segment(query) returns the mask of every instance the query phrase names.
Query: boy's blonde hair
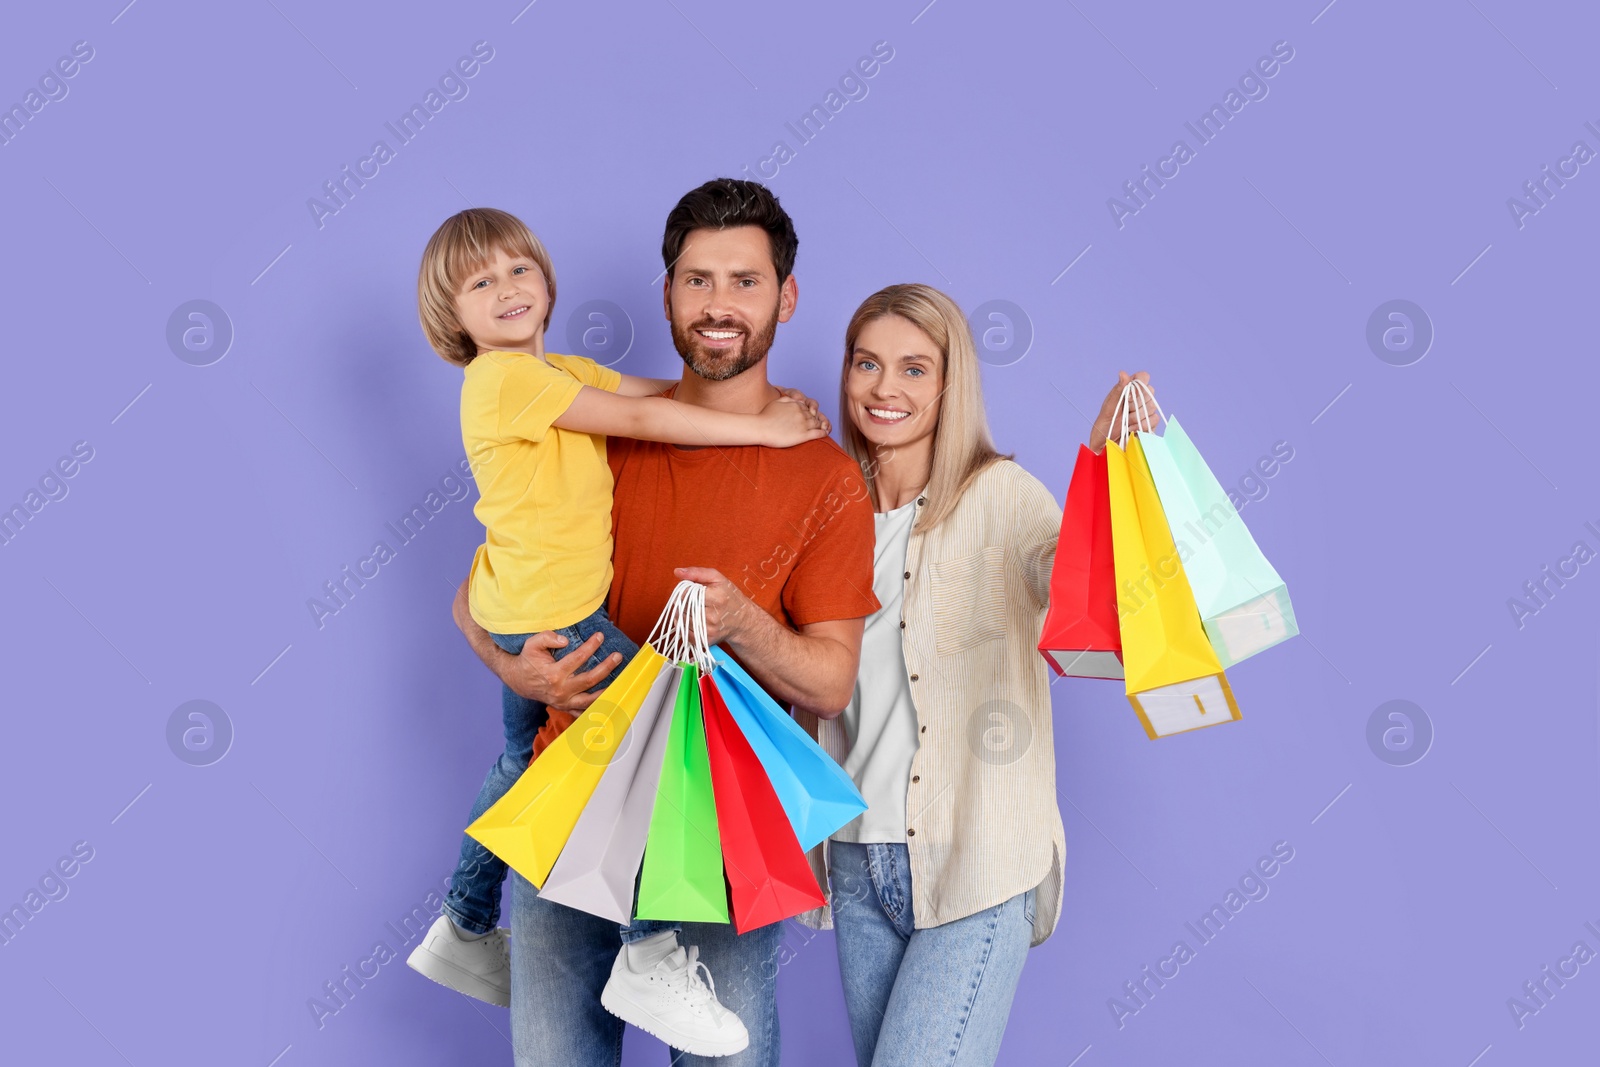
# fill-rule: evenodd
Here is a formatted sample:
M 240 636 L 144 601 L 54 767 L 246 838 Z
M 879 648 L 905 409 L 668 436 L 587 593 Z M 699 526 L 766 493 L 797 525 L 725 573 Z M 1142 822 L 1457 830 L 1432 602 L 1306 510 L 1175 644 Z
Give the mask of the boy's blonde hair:
M 943 292 L 921 283 L 891 285 L 868 297 L 854 313 L 847 327 L 840 395 L 840 412 L 849 411 L 847 386 L 859 334 L 868 323 L 891 315 L 903 318 L 925 333 L 940 353 L 942 390 L 929 480 L 925 493 L 928 502 L 915 524 L 919 531 L 931 530 L 950 515 L 973 478 L 993 462 L 1013 457 L 997 452 L 990 435 L 983 398 L 979 362 L 968 322 L 957 304 Z M 851 419 L 845 418 L 842 430 L 844 449 L 859 464 L 874 501 L 878 504 L 875 477 L 878 463 L 870 444 Z
M 556 276 L 549 255 L 536 235 L 517 217 L 505 211 L 491 208 L 470 208 L 448 218 L 431 237 L 423 254 L 418 280 L 419 319 L 430 346 L 447 361 L 464 367 L 478 355 L 477 345 L 463 327 L 456 311 L 455 298 L 466 278 L 489 262 L 498 248 L 509 256 L 531 259 L 541 269 L 547 286 L 548 306 L 543 326 L 548 330 L 556 298 Z

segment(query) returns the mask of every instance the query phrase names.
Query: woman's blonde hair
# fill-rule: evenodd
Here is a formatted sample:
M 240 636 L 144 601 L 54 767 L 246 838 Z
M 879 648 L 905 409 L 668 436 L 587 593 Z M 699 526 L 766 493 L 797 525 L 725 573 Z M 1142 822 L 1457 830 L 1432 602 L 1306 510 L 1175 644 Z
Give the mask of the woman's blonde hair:
M 840 395 L 840 412 L 849 412 L 847 387 L 859 334 L 868 323 L 890 316 L 900 316 L 925 333 L 940 353 L 941 402 L 934 437 L 930 478 L 924 494 L 928 501 L 915 525 L 919 532 L 933 529 L 953 511 L 963 492 L 978 473 L 997 460 L 1013 458 L 995 450 L 989 431 L 983 399 L 980 370 L 970 326 L 958 305 L 945 293 L 921 283 L 890 285 L 867 298 L 853 314 L 847 327 Z M 876 505 L 875 475 L 879 464 L 871 445 L 850 418 L 843 418 L 843 448 L 858 462 Z
M 497 248 L 513 258 L 526 258 L 537 264 L 544 276 L 549 301 L 543 328 L 548 330 L 556 298 L 556 277 L 549 255 L 537 237 L 516 215 L 493 208 L 469 208 L 448 218 L 431 237 L 423 254 L 418 280 L 419 320 L 429 343 L 443 359 L 463 367 L 478 355 L 478 347 L 464 328 L 456 312 L 455 297 L 466 278 L 490 262 Z

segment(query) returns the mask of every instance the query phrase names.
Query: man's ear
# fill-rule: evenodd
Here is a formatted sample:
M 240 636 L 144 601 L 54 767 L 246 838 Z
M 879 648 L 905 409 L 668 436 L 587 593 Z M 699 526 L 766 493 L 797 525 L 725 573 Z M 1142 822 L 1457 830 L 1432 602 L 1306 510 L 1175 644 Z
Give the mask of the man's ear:
M 788 321 L 792 316 L 797 306 L 798 294 L 797 282 L 792 272 L 784 281 L 780 288 L 780 299 L 777 319 L 780 323 Z
M 670 271 L 664 279 L 662 293 L 664 314 L 669 324 L 672 320 L 671 293 L 672 279 Z

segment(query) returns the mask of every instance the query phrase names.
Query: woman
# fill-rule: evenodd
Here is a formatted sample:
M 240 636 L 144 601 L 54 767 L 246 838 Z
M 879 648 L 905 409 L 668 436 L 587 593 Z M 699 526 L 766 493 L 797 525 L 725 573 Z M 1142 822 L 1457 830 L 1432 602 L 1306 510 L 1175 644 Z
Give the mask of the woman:
M 895 285 L 868 297 L 848 323 L 841 391 L 845 447 L 860 463 L 877 512 L 874 588 L 883 608 L 867 620 L 855 697 L 840 717 L 818 723 L 819 739 L 856 781 L 870 809 L 831 838 L 826 853 L 841 972 L 858 1063 L 864 1067 L 994 1064 L 1027 949 L 1049 937 L 1059 915 L 1065 842 L 1056 796 L 1050 698 L 1046 664 L 1037 650 L 1062 512 L 1045 486 L 992 446 L 983 406 L 978 362 L 965 317 L 950 297 L 924 285 Z M 1103 449 L 1127 375 L 1123 373 L 1091 430 L 1090 443 Z

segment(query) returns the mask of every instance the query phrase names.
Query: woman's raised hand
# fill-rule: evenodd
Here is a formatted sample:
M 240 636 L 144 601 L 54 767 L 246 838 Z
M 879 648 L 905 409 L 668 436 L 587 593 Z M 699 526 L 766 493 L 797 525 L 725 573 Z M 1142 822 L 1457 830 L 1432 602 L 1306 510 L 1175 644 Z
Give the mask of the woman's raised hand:
M 1150 374 L 1146 371 L 1140 371 L 1130 376 L 1126 371 L 1119 371 L 1119 379 L 1116 385 L 1109 391 L 1093 424 L 1089 436 L 1089 446 L 1096 453 L 1102 452 L 1108 439 L 1114 437 L 1120 440 L 1123 434 L 1123 416 L 1121 401 L 1123 393 L 1130 381 L 1137 380 L 1149 387 Z M 1138 430 L 1150 431 L 1155 427 L 1147 412 L 1142 410 L 1136 405 L 1129 405 L 1129 412 L 1132 416 L 1127 427 L 1129 431 Z

